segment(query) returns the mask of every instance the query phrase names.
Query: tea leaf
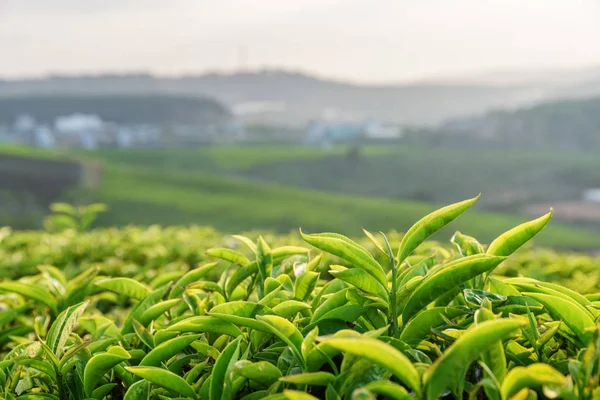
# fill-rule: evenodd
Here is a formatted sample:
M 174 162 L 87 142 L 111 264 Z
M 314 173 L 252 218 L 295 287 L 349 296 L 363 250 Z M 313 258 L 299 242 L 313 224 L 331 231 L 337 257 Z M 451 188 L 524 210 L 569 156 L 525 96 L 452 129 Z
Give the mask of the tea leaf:
M 420 244 L 433 234 L 458 217 L 468 209 L 479 199 L 480 195 L 476 197 L 446 206 L 431 213 L 426 216 L 413 225 L 405 234 L 401 242 L 397 257 L 398 263 L 402 263 Z
M 154 384 L 186 397 L 196 399 L 198 397 L 192 387 L 181 377 L 167 370 L 155 367 L 131 366 L 133 367 L 125 367 L 125 369 L 133 374 L 142 378 Z

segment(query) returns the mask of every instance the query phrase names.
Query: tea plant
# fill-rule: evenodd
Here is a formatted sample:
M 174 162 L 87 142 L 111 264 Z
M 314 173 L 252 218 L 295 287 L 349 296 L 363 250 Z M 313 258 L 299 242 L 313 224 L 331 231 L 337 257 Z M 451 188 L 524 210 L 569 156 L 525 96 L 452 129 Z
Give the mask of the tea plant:
M 37 270 L 0 281 L 0 399 L 328 399 L 389 399 L 485 398 L 501 400 L 539 398 L 600 399 L 600 328 L 600 298 L 595 277 L 584 295 L 559 283 L 526 277 L 518 272 L 550 270 L 547 277 L 562 273 L 553 265 L 567 259 L 584 273 L 598 267 L 593 258 L 531 249 L 514 254 L 542 230 L 551 218 L 552 212 L 499 235 L 488 247 L 457 231 L 447 246 L 427 239 L 469 209 L 478 197 L 436 210 L 413 225 L 404 235 L 365 232 L 365 239 L 358 241 L 338 234 L 300 232 L 300 236 L 234 235 L 231 243 L 213 231 L 198 228 L 166 230 L 159 228 L 82 232 L 76 227 L 56 233 L 0 234 L 3 256 L 31 255 L 35 261 L 16 260 L 11 266 L 26 265 Z M 198 236 L 212 247 L 202 251 Z M 46 248 L 34 238 L 46 240 Z

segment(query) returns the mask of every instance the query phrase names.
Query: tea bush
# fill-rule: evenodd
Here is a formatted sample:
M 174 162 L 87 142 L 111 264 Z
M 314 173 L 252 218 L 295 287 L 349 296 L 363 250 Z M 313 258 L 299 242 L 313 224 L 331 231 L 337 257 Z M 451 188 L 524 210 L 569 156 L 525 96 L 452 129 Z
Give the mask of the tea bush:
M 545 398 L 600 399 L 600 352 L 598 260 L 589 256 L 532 248 L 528 242 L 549 223 L 552 213 L 513 228 L 485 246 L 472 237 L 457 231 L 447 245 L 426 239 L 462 214 L 475 202 L 476 198 L 447 206 L 417 221 L 404 235 L 365 233 L 365 238 L 356 240 L 334 233 L 276 235 L 252 233 L 227 237 L 209 228 L 130 228 L 84 231 L 83 210 L 61 209 L 78 217 L 69 221 L 54 217 L 51 232 L 11 232 L 7 227 L 0 231 L 0 270 L 5 278 L 0 283 L 0 398 L 7 399 L 372 399 L 376 398 L 409 399 L 466 398 L 513 399 Z

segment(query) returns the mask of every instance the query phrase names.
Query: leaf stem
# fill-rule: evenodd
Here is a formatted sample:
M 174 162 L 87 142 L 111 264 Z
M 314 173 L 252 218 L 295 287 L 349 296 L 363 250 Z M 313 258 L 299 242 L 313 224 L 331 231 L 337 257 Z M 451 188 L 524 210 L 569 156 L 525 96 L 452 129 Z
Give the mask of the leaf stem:
M 392 337 L 397 338 L 399 335 L 398 318 L 398 314 L 396 301 L 397 287 L 397 271 L 398 267 L 392 250 L 388 240 L 385 234 L 382 231 L 381 233 L 384 239 L 387 250 L 387 253 L 391 270 L 391 292 L 389 293 L 390 305 L 390 315 L 389 317 L 391 333 Z

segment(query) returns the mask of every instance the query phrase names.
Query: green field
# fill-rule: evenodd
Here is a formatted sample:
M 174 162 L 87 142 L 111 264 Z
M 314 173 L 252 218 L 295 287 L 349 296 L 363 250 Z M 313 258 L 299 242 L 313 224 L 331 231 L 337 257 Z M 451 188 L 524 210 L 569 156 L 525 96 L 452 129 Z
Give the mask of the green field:
M 94 199 L 108 204 L 111 210 L 99 219 L 100 226 L 135 224 L 188 225 L 192 224 L 213 226 L 225 232 L 234 232 L 255 229 L 273 230 L 277 232 L 296 231 L 300 227 L 307 231 L 338 231 L 352 236 L 360 234 L 362 227 L 373 231 L 406 230 L 415 219 L 441 205 L 482 193 L 480 203 L 474 211 L 457 223 L 455 229 L 489 240 L 505 229 L 529 218 L 505 214 L 487 212 L 481 206 L 495 196 L 489 181 L 494 181 L 493 175 L 486 180 L 464 175 L 466 167 L 456 161 L 466 154 L 440 152 L 427 155 L 442 160 L 415 173 L 419 161 L 426 166 L 426 151 L 401 148 L 371 146 L 361 149 L 361 158 L 367 166 L 367 174 L 360 177 L 360 186 L 353 190 L 347 187 L 353 178 L 349 174 L 338 176 L 322 169 L 322 180 L 318 178 L 317 169 L 332 162 L 344 163 L 348 152 L 346 147 L 327 149 L 276 147 L 262 147 L 147 150 L 103 150 L 91 153 L 81 152 L 68 155 L 79 159 L 101 161 L 105 166 L 103 182 Z M 562 225 L 556 221 L 536 239 L 538 244 L 569 249 L 598 249 L 600 241 L 600 233 Z M 438 187 L 441 192 L 448 190 L 448 197 L 435 198 L 432 202 L 400 200 L 403 185 L 411 186 L 416 182 L 425 187 Z M 503 163 L 494 170 L 501 174 L 504 168 L 523 166 L 523 176 L 532 173 L 523 163 L 523 155 L 513 154 L 503 158 L 499 152 L 476 156 L 476 160 Z M 390 170 L 379 178 L 373 175 L 369 165 L 378 170 L 394 159 L 411 162 L 411 169 L 395 173 Z M 297 181 L 299 175 L 314 173 L 313 187 Z M 579 159 L 577 166 L 592 164 L 591 160 Z M 441 161 L 452 162 L 463 169 L 449 167 Z M 287 182 L 279 170 L 290 172 Z M 436 176 L 436 169 L 443 172 L 444 180 Z M 540 159 L 533 156 L 531 166 Z M 454 231 L 447 231 L 443 235 L 450 236 Z M 390 195 L 396 189 L 398 195 Z

